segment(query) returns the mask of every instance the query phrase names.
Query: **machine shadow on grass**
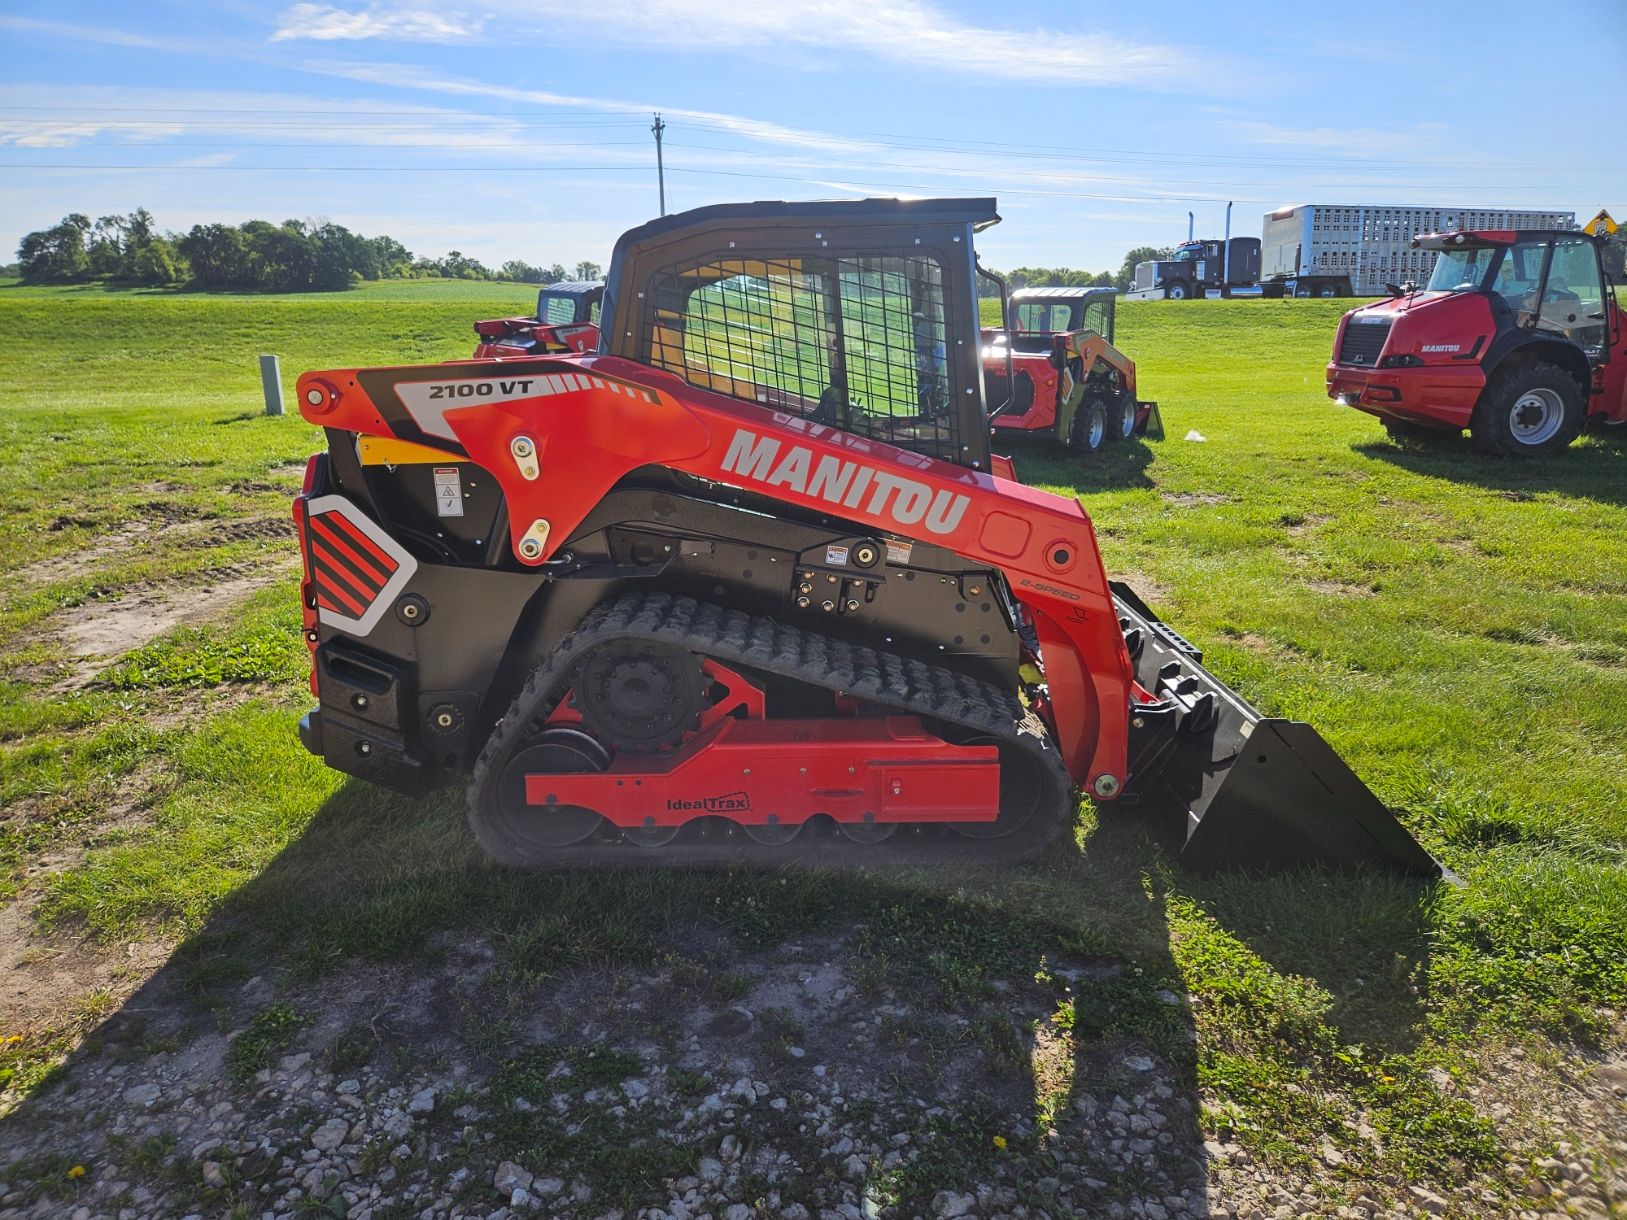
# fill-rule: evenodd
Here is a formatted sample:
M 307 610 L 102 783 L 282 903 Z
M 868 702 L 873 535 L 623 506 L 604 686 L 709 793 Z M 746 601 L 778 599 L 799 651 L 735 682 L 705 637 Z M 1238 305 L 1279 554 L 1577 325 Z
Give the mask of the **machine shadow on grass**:
M 1043 486 L 1070 488 L 1078 492 L 1148 489 L 1156 485 L 1146 472 L 1155 455 L 1148 441 L 1140 437 L 1107 444 L 1093 454 L 1078 453 L 1064 448 L 1055 442 L 996 435 L 994 442 L 996 449 L 1009 455 L 1016 464 L 1021 481 Z
M 223 1096 L 246 1116 L 239 1138 L 271 1141 L 297 1161 L 322 1113 L 293 1120 L 260 1097 L 253 1073 L 301 1050 L 338 1078 L 376 1073 L 367 1094 L 456 1080 L 480 1114 L 469 1120 L 438 1111 L 420 1130 L 446 1157 L 465 1121 L 494 1137 L 437 1163 L 427 1143 L 414 1143 L 413 1169 L 442 1177 L 467 1166 L 483 1189 L 498 1160 L 540 1163 L 595 1190 L 587 1215 L 669 1199 L 662 1181 L 689 1174 L 732 1128 L 746 1145 L 780 1148 L 793 1164 L 778 1186 L 783 1201 L 832 1206 L 849 1172 L 804 1118 L 805 1096 L 848 1095 L 848 1121 L 879 1138 L 907 1132 L 913 1159 L 867 1167 L 868 1194 L 895 1216 L 927 1211 L 936 1192 L 994 1186 L 1055 1215 L 1100 1215 L 1111 1202 L 1184 1196 L 1189 1214 L 1204 1215 L 1209 1169 L 1199 1117 L 1200 1044 L 1187 990 L 1199 990 L 1208 1011 L 1250 1001 L 1248 984 L 1212 974 L 1212 951 L 1176 953 L 1171 929 L 1192 930 L 1193 909 L 1245 954 L 1327 990 L 1339 1039 L 1388 1054 L 1410 1049 L 1420 1021 L 1416 979 L 1428 946 L 1428 890 L 1378 877 L 1196 878 L 1172 871 L 1167 844 L 1133 812 L 1114 812 L 1026 867 L 866 873 L 634 870 L 525 874 L 490 869 L 472 848 L 455 795 L 413 802 L 349 781 L 265 868 L 243 885 L 0 1126 L 0 1174 L 44 1145 L 77 1162 L 170 1183 L 177 1210 L 271 1205 L 275 1195 L 206 1187 L 190 1152 L 202 1137 L 202 1113 Z M 569 1118 L 585 1127 L 518 1126 L 504 1091 L 530 1062 L 605 1053 L 656 1084 L 651 1107 L 615 1118 L 607 1109 Z M 765 1081 L 791 1104 L 779 1115 L 759 1103 L 734 1123 L 666 1138 L 684 1112 L 743 1077 Z M 125 1085 L 162 1080 L 163 1100 L 150 1112 L 118 1102 Z M 1282 1056 L 1316 1052 L 1255 1029 Z M 129 1073 L 110 1086 L 95 1075 L 116 1063 Z M 1210 1036 L 1235 1049 L 1237 1031 L 1219 1024 Z M 616 1145 L 640 1148 L 631 1159 L 605 1156 Z M 126 1142 L 107 1146 L 116 1113 Z
M 1420 475 L 1482 487 L 1516 500 L 1552 490 L 1609 504 L 1627 504 L 1627 427 L 1586 431 L 1572 447 L 1539 458 L 1501 459 L 1476 453 L 1467 435 L 1407 444 L 1378 439 L 1353 444 L 1353 451 Z
M 258 1099 L 252 1072 L 298 1050 L 314 1054 L 312 1067 L 354 1077 L 369 1068 L 410 1093 L 428 1077 L 497 1082 L 471 1125 L 498 1135 L 438 1172 L 469 1164 L 483 1188 L 497 1160 L 552 1157 L 552 1171 L 569 1180 L 558 1130 L 518 1137 L 500 1101 L 505 1073 L 534 1053 L 635 1052 L 672 1106 L 671 1118 L 745 1075 L 791 1099 L 789 1115 L 756 1107 L 733 1128 L 747 1145 L 770 1142 L 792 1156 L 781 1199 L 816 1206 L 848 1175 L 809 1121 L 798 1130 L 804 1094 L 847 1093 L 850 1124 L 870 1122 L 884 1152 L 890 1133 L 908 1132 L 915 1159 L 868 1169 L 869 1195 L 900 1216 L 927 1210 L 936 1191 L 998 1186 L 1057 1215 L 1096 1215 L 1111 1201 L 1185 1194 L 1190 1214 L 1206 1214 L 1195 1029 L 1171 948 L 1164 899 L 1146 879 L 1164 866 L 1144 827 L 1110 822 L 1021 870 L 962 869 L 898 874 L 637 870 L 531 875 L 491 870 L 469 847 L 456 799 L 401 800 L 352 781 L 334 794 L 295 841 L 241 888 L 0 1127 L 0 1170 L 41 1142 L 95 1168 L 131 1154 L 102 1144 L 112 1113 L 63 1106 L 109 1086 L 88 1083 L 112 1062 L 130 1071 L 102 1100 L 118 1111 L 122 1084 L 163 1079 L 164 1101 L 119 1128 L 171 1139 L 162 1176 L 196 1206 L 271 1205 L 274 1195 L 209 1190 L 189 1152 L 202 1136 L 201 1114 L 183 1114 L 184 1099 L 210 1087 L 202 1111 L 224 1093 L 249 1119 L 241 1138 L 273 1138 L 295 1161 L 310 1137 Z M 588 1126 L 607 1140 L 646 1140 L 657 1150 L 626 1164 L 587 1154 L 579 1173 L 594 1188 L 593 1216 L 611 1205 L 664 1204 L 663 1178 L 689 1173 L 731 1126 L 674 1145 L 659 1128 L 599 1115 Z M 268 1012 L 283 1012 L 291 1033 L 256 1052 L 252 1036 Z M 449 1145 L 462 1124 L 439 1112 L 424 1130 Z

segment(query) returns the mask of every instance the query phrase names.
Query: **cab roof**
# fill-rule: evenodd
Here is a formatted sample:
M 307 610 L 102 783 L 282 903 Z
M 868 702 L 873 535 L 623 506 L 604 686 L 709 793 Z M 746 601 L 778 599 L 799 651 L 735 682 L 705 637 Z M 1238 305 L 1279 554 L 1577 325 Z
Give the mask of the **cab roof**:
M 820 225 L 858 227 L 893 225 L 965 225 L 975 232 L 1000 222 L 993 197 L 907 199 L 875 198 L 858 200 L 762 201 L 708 205 L 658 218 L 622 233 L 615 246 L 612 258 L 612 276 L 617 265 L 630 253 L 657 247 L 705 232 L 739 234 L 769 230 L 806 230 L 803 236 L 813 239 Z
M 1072 287 L 1060 286 L 1035 286 L 1013 290 L 1010 295 L 1010 300 L 1014 303 L 1026 300 L 1083 300 L 1117 296 L 1116 288 L 1105 286 Z
M 1540 229 L 1523 229 L 1519 230 L 1461 230 L 1444 233 L 1422 234 L 1414 237 L 1411 243 L 1412 249 L 1445 250 L 1459 248 L 1488 248 L 1509 246 L 1518 241 L 1542 240 L 1559 237 L 1584 237 L 1595 241 L 1599 240 L 1582 230 Z
M 602 291 L 604 287 L 603 281 L 561 281 L 540 286 L 540 291 L 564 295 L 587 295 Z

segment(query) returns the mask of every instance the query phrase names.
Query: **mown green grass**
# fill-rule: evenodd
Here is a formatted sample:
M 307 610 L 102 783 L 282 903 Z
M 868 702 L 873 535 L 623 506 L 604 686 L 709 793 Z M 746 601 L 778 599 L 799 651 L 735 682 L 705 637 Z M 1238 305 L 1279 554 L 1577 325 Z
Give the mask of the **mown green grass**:
M 1386 1174 L 1447 1184 L 1484 1171 L 1498 1153 L 1485 1123 L 1434 1084 L 1429 1067 L 1465 1071 L 1475 1056 L 1512 1039 L 1608 1040 L 1627 997 L 1627 781 L 1626 455 L 1600 437 L 1541 463 L 1487 463 L 1460 446 L 1396 449 L 1374 421 L 1326 400 L 1321 375 L 1341 302 L 1125 303 L 1117 340 L 1139 363 L 1141 396 L 1159 399 L 1170 439 L 1078 461 L 1035 444 L 1017 450 L 1023 476 L 1086 502 L 1111 573 L 1128 576 L 1226 679 L 1269 712 L 1311 720 L 1466 885 L 1426 890 L 1376 877 L 1195 878 L 1178 872 L 1132 818 L 1083 814 L 1075 844 L 1010 877 L 965 870 L 885 878 L 686 876 L 531 878 L 493 872 L 467 842 L 455 794 L 414 802 L 341 780 L 304 755 L 292 733 L 305 665 L 289 576 L 224 623 L 183 628 L 123 659 L 86 692 L 68 697 L 27 676 L 0 687 L 0 794 L 30 813 L 0 843 L 0 864 L 13 871 L 68 834 L 89 837 L 92 849 L 44 883 L 43 919 L 98 935 L 182 934 L 181 966 L 202 992 L 276 961 L 306 974 L 354 960 L 429 953 L 444 928 L 481 930 L 530 978 L 586 963 L 657 962 L 698 922 L 756 944 L 803 929 L 869 923 L 866 963 L 879 982 L 953 1005 L 998 971 L 1037 970 L 1055 949 L 1118 957 L 1139 970 L 1135 987 L 1068 1015 L 1083 1037 L 1139 1037 L 1184 1067 L 1204 1093 L 1207 1131 L 1236 1138 L 1270 1161 L 1304 1163 L 1325 1136 L 1347 1152 L 1350 1181 Z M 209 532 L 248 515 L 281 514 L 316 433 L 296 419 L 260 419 L 256 352 L 279 351 L 288 380 L 303 369 L 462 357 L 483 304 L 436 296 L 255 298 L 0 290 L 0 499 L 16 540 L 0 557 L 6 573 L 122 538 L 81 572 L 0 591 L 0 650 L 48 667 L 61 608 L 287 552 L 275 536 L 208 546 Z M 95 820 L 116 779 L 146 767 L 159 776 L 141 825 L 98 839 Z M 191 719 L 160 719 L 179 705 L 234 686 L 257 692 L 249 702 Z M 204 541 L 150 546 L 128 528 L 179 515 Z M 1384 1133 L 1381 1152 L 1353 1141 L 1342 1119 L 1358 1108 Z M 1149 995 L 1164 985 L 1194 998 L 1177 1016 Z
M 208 291 L 168 288 L 133 289 L 96 283 L 64 285 L 25 285 L 14 279 L 0 279 L 0 292 L 6 299 L 39 298 L 79 301 L 97 298 L 121 300 L 138 299 L 195 299 L 221 301 L 236 300 L 318 302 L 392 301 L 423 305 L 445 302 L 493 304 L 526 316 L 535 306 L 539 286 L 499 281 L 421 279 L 365 282 L 353 289 L 329 294 Z

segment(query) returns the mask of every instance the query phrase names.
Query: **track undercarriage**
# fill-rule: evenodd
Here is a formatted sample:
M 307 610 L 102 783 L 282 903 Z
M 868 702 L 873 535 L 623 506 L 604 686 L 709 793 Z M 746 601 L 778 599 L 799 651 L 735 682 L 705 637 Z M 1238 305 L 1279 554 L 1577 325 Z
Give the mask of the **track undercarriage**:
M 816 861 L 826 864 L 963 859 L 968 838 L 980 840 L 979 857 L 1013 861 L 1029 857 L 1050 842 L 1074 808 L 1070 782 L 1043 727 L 1015 696 L 962 674 L 686 598 L 654 593 L 627 595 L 595 612 L 531 676 L 482 752 L 469 789 L 469 816 L 477 836 L 492 854 L 538 866 L 604 862 L 639 864 L 638 848 L 660 848 L 651 862 Z

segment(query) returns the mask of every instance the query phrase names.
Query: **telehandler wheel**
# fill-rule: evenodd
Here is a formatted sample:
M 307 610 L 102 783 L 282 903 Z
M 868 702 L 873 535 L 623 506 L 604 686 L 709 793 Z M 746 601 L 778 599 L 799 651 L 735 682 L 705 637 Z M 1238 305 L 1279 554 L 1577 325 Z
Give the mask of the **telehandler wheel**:
M 1080 453 L 1094 453 L 1100 450 L 1106 438 L 1108 429 L 1106 413 L 1100 401 L 1089 399 L 1079 402 L 1070 429 L 1069 445 Z
M 1498 373 L 1484 389 L 1471 419 L 1470 429 L 1475 449 L 1487 455 L 1529 457 L 1550 453 L 1568 446 L 1578 435 L 1584 422 L 1582 390 L 1568 371 L 1543 361 L 1517 364 Z

